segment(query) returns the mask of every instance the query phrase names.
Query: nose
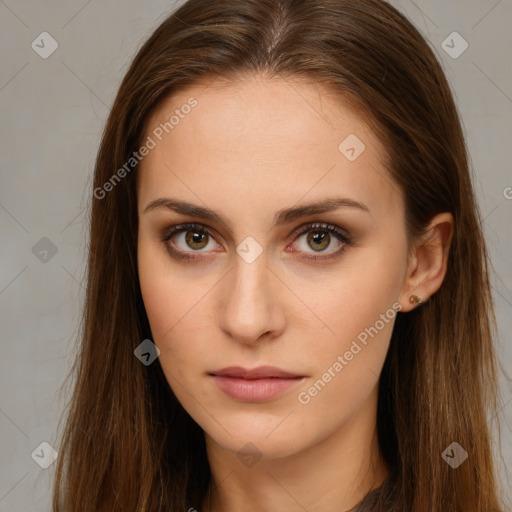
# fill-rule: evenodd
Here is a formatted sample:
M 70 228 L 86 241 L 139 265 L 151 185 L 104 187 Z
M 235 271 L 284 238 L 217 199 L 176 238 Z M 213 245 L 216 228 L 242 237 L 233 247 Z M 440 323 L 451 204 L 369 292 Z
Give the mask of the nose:
M 220 328 L 233 339 L 241 343 L 248 345 L 254 344 L 262 340 L 273 339 L 280 335 L 284 328 L 285 322 L 285 316 L 283 306 L 279 301 L 279 287 L 283 285 L 274 275 L 272 270 L 268 268 L 264 253 L 251 263 L 247 263 L 243 258 L 237 256 L 233 268 L 224 281 L 222 292 L 223 297 L 220 314 Z

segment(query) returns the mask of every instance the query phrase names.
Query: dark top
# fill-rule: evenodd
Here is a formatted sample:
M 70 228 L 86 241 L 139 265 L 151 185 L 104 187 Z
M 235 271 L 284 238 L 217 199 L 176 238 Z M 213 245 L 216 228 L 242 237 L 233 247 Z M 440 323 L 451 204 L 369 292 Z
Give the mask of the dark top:
M 393 509 L 392 504 L 392 492 L 394 480 L 392 475 L 385 480 L 381 486 L 372 490 L 365 496 L 361 502 L 346 512 L 374 512 L 375 508 L 378 504 L 384 506 L 383 510 L 387 510 L 391 511 Z

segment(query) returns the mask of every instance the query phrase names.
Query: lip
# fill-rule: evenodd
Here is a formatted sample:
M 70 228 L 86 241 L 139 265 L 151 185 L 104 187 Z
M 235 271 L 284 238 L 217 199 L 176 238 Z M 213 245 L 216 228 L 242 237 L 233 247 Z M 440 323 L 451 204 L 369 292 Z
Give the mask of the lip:
M 228 367 L 218 371 L 212 372 L 210 374 L 220 389 L 222 391 L 233 399 L 245 402 L 264 402 L 281 395 L 293 387 L 304 381 L 305 376 L 291 373 L 276 367 L 270 366 L 263 366 L 252 369 L 247 369 L 238 366 L 236 367 Z
M 303 375 L 295 374 L 283 370 L 277 367 L 271 366 L 262 366 L 251 369 L 246 369 L 239 366 L 231 366 L 210 373 L 211 375 L 233 377 L 247 379 L 255 379 L 276 377 L 277 378 L 293 378 L 304 377 Z

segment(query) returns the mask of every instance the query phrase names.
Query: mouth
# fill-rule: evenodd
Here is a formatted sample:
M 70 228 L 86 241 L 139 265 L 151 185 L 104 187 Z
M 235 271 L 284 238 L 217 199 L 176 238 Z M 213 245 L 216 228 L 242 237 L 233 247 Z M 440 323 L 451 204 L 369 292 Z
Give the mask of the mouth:
M 240 367 L 230 367 L 217 371 L 209 373 L 219 388 L 227 395 L 236 400 L 244 402 L 264 402 L 281 395 L 305 380 L 306 376 L 285 371 L 279 368 L 270 366 L 262 366 L 252 369 L 247 369 Z

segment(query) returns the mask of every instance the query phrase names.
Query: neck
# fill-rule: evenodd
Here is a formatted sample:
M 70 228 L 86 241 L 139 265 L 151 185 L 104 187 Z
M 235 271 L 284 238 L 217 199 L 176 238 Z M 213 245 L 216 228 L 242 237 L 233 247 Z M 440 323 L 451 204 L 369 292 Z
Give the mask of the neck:
M 389 474 L 388 468 L 379 453 L 376 426 L 377 389 L 355 414 L 340 428 L 329 436 L 290 456 L 272 459 L 263 457 L 252 467 L 244 467 L 233 452 L 224 449 L 206 434 L 206 445 L 212 478 L 210 501 L 207 493 L 203 502 L 203 511 L 208 512 L 272 512 L 276 510 L 319 512 L 337 512 L 355 507 L 369 491 L 380 486 Z

